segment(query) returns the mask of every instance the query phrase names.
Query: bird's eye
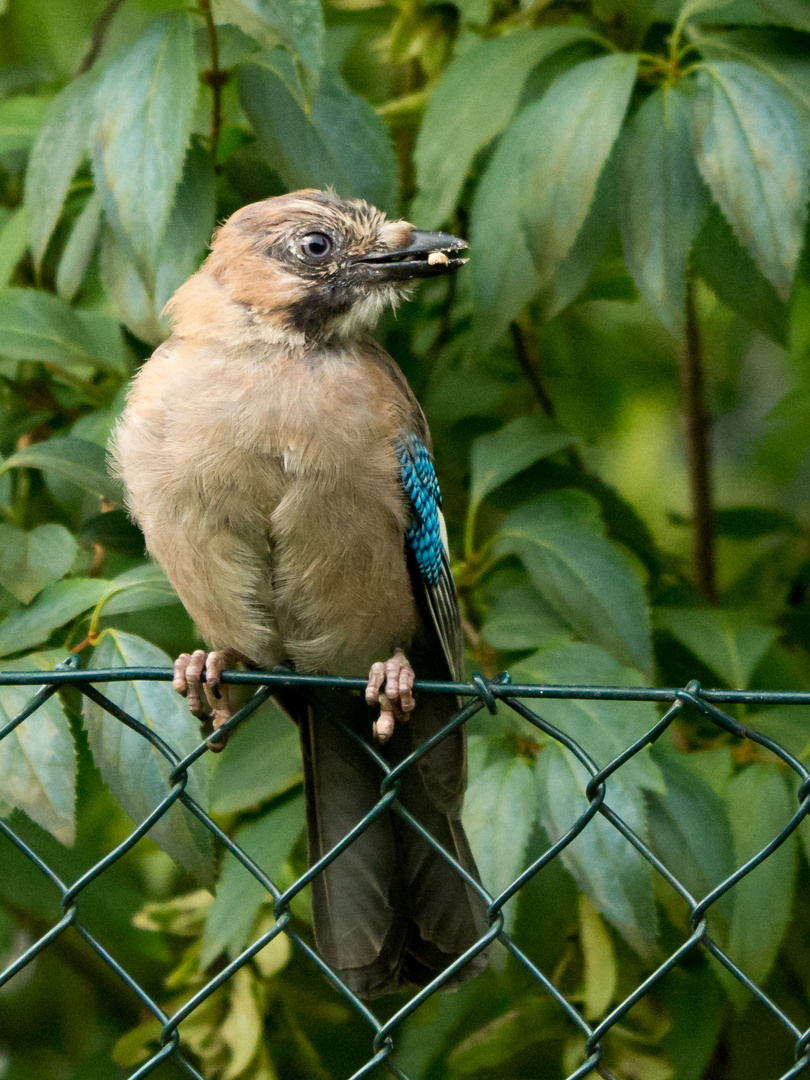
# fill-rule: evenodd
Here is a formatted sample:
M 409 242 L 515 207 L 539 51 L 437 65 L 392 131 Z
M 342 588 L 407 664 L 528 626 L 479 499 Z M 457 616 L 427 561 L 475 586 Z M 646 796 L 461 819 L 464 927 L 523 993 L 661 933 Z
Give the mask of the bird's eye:
M 306 235 L 301 242 L 301 251 L 308 257 L 316 259 L 322 259 L 326 257 L 332 249 L 332 239 L 325 233 L 316 232 Z

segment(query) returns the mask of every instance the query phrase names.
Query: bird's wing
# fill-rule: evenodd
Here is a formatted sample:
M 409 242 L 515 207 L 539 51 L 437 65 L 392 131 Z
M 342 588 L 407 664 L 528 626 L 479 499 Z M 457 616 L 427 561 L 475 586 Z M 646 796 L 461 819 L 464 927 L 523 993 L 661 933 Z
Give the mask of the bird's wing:
M 401 478 L 411 509 L 411 518 L 406 531 L 406 543 L 411 554 L 412 582 L 417 599 L 422 599 L 442 647 L 452 678 L 461 682 L 464 673 L 463 640 L 457 595 L 450 568 L 446 529 L 441 509 L 442 499 L 431 456 L 425 441 L 414 432 L 403 432 L 397 442 Z

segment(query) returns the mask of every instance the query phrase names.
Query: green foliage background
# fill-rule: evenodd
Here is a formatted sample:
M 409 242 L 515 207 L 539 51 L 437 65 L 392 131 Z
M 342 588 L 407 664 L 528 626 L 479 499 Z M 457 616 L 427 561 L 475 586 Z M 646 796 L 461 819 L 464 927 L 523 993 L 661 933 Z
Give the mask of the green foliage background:
M 454 0 L 198 0 L 0 0 L 0 667 L 13 670 L 53 667 L 75 646 L 93 667 L 163 664 L 196 642 L 195 631 L 122 510 L 103 450 L 132 372 L 166 334 L 162 305 L 201 260 L 215 223 L 244 203 L 300 186 L 333 186 L 428 228 L 442 227 L 470 238 L 471 264 L 456 277 L 429 283 L 380 333 L 422 400 L 433 431 L 473 669 L 540 682 L 727 686 L 810 690 L 810 363 L 810 263 L 805 255 L 810 119 L 810 7 L 802 0 Z M 256 884 L 178 809 L 81 896 L 81 916 L 153 995 L 175 1008 L 273 918 Z M 686 913 L 624 842 L 597 817 L 578 842 L 523 889 L 508 918 L 519 943 L 591 1019 L 601 1017 L 688 933 Z M 165 791 L 166 773 L 140 740 L 67 690 L 0 743 L 0 812 L 69 881 L 127 836 Z M 778 832 L 796 795 L 787 771 L 690 718 L 610 779 L 609 801 L 695 893 L 701 896 Z M 182 1025 L 183 1042 L 212 1080 L 344 1077 L 368 1057 L 367 1030 L 280 938 Z M 125 1077 L 145 1058 L 158 1027 L 79 939 L 66 934 L 0 993 L 0 1075 L 6 1080 Z M 706 959 L 688 959 L 608 1037 L 608 1064 L 626 1080 L 753 1080 L 782 1074 L 793 1059 L 786 1035 Z M 473 985 L 427 1002 L 407 1024 L 397 1054 L 411 1078 L 562 1078 L 581 1061 L 581 1041 L 527 975 L 500 956 Z M 499 892 L 583 811 L 583 780 L 557 746 L 530 738 L 514 719 L 487 717 L 470 725 L 471 780 L 465 818 L 486 886 Z M 219 758 L 198 763 L 194 792 L 272 876 L 289 885 L 305 866 L 297 734 L 283 717 L 269 710 L 247 724 Z M 711 911 L 711 933 L 803 1028 L 810 1022 L 808 835 L 800 833 Z M 5 841 L 0 842 L 0 967 L 57 920 L 56 891 Z M 605 765 L 657 719 L 653 705 L 554 701 L 544 711 Z M 112 685 L 108 694 L 182 750 L 199 741 L 199 727 L 166 684 Z M 770 707 L 745 718 L 801 756 L 810 750 L 807 710 Z M 0 690 L 0 725 L 22 707 L 28 691 Z M 704 409 L 712 414 L 713 461 L 701 446 Z M 308 923 L 306 898 L 296 899 L 295 918 Z

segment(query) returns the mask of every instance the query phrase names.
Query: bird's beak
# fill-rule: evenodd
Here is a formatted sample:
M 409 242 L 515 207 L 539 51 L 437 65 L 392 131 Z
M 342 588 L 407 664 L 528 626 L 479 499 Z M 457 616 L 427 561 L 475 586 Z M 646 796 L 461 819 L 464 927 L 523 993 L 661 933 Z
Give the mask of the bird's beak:
M 464 240 L 448 234 L 433 232 L 414 231 L 411 235 L 411 241 L 407 246 L 392 252 L 370 254 L 360 261 L 372 281 L 381 282 L 398 281 L 440 275 L 456 269 L 468 261 L 461 253 L 468 248 Z

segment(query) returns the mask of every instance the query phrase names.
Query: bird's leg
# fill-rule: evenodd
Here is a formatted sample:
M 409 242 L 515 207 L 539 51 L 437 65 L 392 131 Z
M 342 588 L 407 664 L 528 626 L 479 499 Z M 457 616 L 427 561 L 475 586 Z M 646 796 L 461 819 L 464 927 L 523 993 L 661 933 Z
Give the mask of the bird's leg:
M 393 734 L 395 721 L 407 721 L 415 706 L 413 688 L 415 673 L 401 648 L 396 648 L 392 657 L 387 662 L 376 662 L 371 667 L 365 693 L 366 701 L 369 705 L 380 704 L 380 715 L 373 725 L 374 737 L 381 743 L 386 742 Z
M 211 720 L 215 732 L 233 716 L 228 687 L 221 684 L 220 677 L 223 670 L 245 661 L 245 657 L 234 649 L 207 652 L 197 649 L 193 654 L 182 653 L 174 663 L 173 689 L 188 699 L 189 708 L 193 715 L 202 720 Z M 224 738 L 208 745 L 213 751 L 218 752 L 224 748 L 228 738 Z M 200 679 L 205 671 L 205 683 Z

